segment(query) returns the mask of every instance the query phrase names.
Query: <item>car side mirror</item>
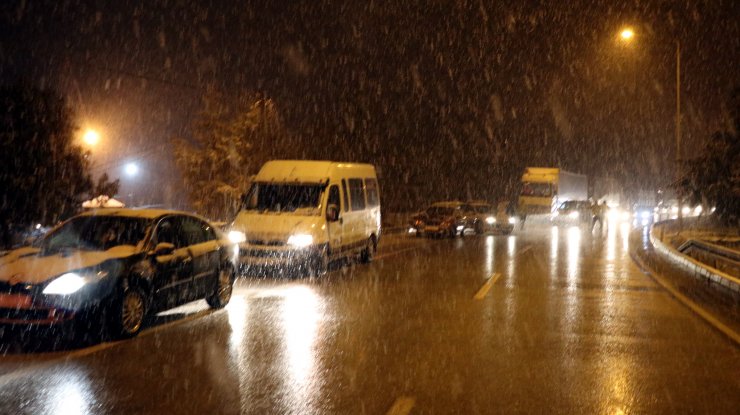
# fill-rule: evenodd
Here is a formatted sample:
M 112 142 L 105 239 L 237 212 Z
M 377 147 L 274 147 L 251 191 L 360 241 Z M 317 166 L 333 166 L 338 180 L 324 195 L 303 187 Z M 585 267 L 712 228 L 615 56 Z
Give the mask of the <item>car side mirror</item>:
M 157 244 L 152 252 L 153 255 L 157 256 L 161 256 L 170 255 L 174 252 L 175 248 L 174 244 L 165 242 L 161 242 Z
M 331 204 L 327 206 L 326 215 L 326 217 L 327 221 L 332 222 L 336 222 L 339 218 L 339 207 L 335 204 Z

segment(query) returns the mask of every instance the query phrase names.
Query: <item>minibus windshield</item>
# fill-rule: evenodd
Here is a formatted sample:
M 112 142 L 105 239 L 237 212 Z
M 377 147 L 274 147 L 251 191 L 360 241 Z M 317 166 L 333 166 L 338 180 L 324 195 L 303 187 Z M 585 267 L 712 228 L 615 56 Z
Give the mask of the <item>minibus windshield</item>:
M 292 213 L 310 215 L 318 215 L 319 211 L 320 197 L 325 186 L 318 184 L 313 184 L 255 183 L 250 189 L 243 199 L 243 209 L 248 210 L 256 210 L 261 212 Z

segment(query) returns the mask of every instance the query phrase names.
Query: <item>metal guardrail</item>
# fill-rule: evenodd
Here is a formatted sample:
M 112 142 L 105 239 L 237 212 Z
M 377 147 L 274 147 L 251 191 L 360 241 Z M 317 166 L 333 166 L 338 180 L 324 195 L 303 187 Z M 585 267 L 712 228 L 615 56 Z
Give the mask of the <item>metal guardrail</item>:
M 664 226 L 667 221 L 654 224 L 650 229 L 649 236 L 651 242 L 657 252 L 665 256 L 677 265 L 683 268 L 697 277 L 705 278 L 736 293 L 740 293 L 740 278 L 737 277 L 692 257 L 665 243 L 654 233 L 656 227 Z M 711 244 L 702 241 L 702 246 L 707 245 L 714 245 L 711 251 L 725 253 L 725 248 Z M 725 263 L 735 260 L 730 258 L 724 258 Z
M 685 242 L 676 250 L 714 268 L 724 272 L 735 277 L 740 278 L 740 251 L 735 250 L 705 241 L 694 239 L 690 239 Z

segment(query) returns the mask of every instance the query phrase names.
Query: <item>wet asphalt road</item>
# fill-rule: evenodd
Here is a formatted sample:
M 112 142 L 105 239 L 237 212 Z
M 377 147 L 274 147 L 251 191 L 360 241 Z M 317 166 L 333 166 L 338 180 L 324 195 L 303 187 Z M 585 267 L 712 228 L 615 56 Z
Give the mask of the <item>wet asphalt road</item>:
M 603 233 L 576 228 L 533 227 L 510 236 L 469 236 L 452 240 L 426 240 L 401 235 L 387 236 L 375 261 L 367 266 L 344 266 L 320 280 L 292 280 L 276 278 L 243 278 L 238 281 L 234 297 L 225 311 L 208 312 L 204 302 L 193 303 L 160 316 L 136 339 L 50 353 L 27 353 L 17 349 L 0 357 L 0 414 L 175 413 L 375 414 L 434 413 L 737 413 L 740 403 L 740 349 L 660 288 L 631 261 L 628 250 L 628 228 L 626 224 Z

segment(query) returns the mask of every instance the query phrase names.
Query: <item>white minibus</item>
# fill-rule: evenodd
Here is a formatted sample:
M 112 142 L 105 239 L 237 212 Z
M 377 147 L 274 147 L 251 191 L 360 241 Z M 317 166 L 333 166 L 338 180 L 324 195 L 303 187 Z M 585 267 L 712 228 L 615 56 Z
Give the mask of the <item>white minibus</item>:
M 229 236 L 232 241 L 239 243 L 241 265 L 248 270 L 253 267 L 278 267 L 307 272 L 312 275 L 324 275 L 330 262 L 340 258 L 356 256 L 364 263 L 370 262 L 376 250 L 381 231 L 380 196 L 375 167 L 369 164 L 323 161 L 276 160 L 267 162 L 255 177 L 250 188 L 244 196 L 241 208 L 231 226 Z

